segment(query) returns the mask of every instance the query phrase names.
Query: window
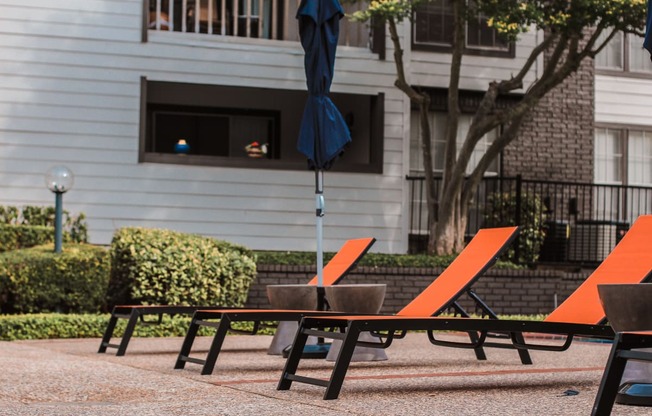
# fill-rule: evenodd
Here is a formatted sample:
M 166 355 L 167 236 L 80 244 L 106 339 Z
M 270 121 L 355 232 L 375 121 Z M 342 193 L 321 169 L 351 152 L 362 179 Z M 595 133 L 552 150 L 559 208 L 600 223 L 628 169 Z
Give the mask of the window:
M 598 189 L 594 195 L 594 213 L 597 218 L 622 218 L 630 223 L 641 214 L 648 214 L 652 204 L 652 193 L 650 189 L 652 185 L 652 129 L 645 131 L 635 127 L 629 128 L 625 127 L 611 128 L 598 126 L 595 130 L 595 145 L 594 176 L 596 184 L 611 185 L 625 185 L 630 188 L 624 188 L 620 186 L 608 186 Z
M 630 130 L 628 138 L 628 184 L 633 185 L 639 185 L 652 186 L 652 132 Z
M 453 39 L 453 7 L 449 0 L 435 0 L 418 6 L 415 12 L 413 28 L 413 47 L 417 49 L 439 51 L 445 52 L 450 50 Z M 466 53 L 484 55 L 514 57 L 513 45 L 500 38 L 495 30 L 487 25 L 487 18 L 481 14 L 476 20 L 467 22 L 466 35 Z
M 430 112 L 430 122 L 432 135 L 431 142 L 433 157 L 433 171 L 440 174 L 443 172 L 445 153 L 445 143 L 444 138 L 448 113 L 440 112 Z M 424 171 L 423 162 L 423 154 L 421 148 L 421 131 L 419 119 L 419 111 L 412 111 L 411 116 L 410 161 L 410 174 L 417 176 L 423 175 Z M 412 209 L 411 216 L 422 219 L 412 223 L 411 236 L 422 234 L 430 222 L 425 194 L 421 195 L 414 193 L 412 197 L 411 205 Z M 481 138 L 474 150 L 466 169 L 466 174 L 470 174 L 493 141 L 497 138 L 498 130 L 496 129 Z M 460 116 L 457 139 L 457 145 L 458 153 L 471 124 L 472 115 L 464 114 Z M 483 217 L 484 207 L 474 202 L 469 208 L 469 229 L 478 229 L 481 225 L 477 220 Z M 499 158 L 495 158 L 485 172 L 485 176 L 499 175 Z M 479 187 L 476 201 L 484 201 L 487 190 L 484 181 Z
M 595 140 L 594 174 L 595 182 L 603 184 L 623 184 L 623 149 L 621 131 L 605 128 L 603 129 L 596 129 Z
M 439 112 L 430 112 L 430 120 L 432 136 L 431 143 L 433 155 L 433 168 L 436 173 L 443 172 L 445 152 L 445 142 L 444 138 L 446 126 L 447 113 Z M 421 174 L 424 172 L 423 163 L 423 156 L 421 148 L 421 130 L 419 120 L 419 111 L 413 111 L 411 117 L 410 163 L 410 170 L 411 174 Z M 498 131 L 494 130 L 482 138 L 476 146 L 474 150 L 466 170 L 466 174 L 470 174 L 477 165 L 491 144 L 497 137 Z M 464 114 L 460 116 L 457 140 L 457 146 L 458 152 L 465 139 L 471 123 L 472 115 Z M 497 175 L 499 166 L 498 159 L 494 159 L 484 175 Z
M 652 130 L 643 130 L 633 127 L 631 128 L 595 128 L 595 160 L 594 175 L 596 183 L 605 184 L 640 185 L 645 186 L 652 186 Z
M 263 156 L 270 159 L 278 159 L 279 136 L 278 132 L 279 118 L 279 111 L 262 111 L 217 109 L 186 106 L 152 105 L 148 108 L 148 124 L 151 128 L 150 137 L 154 139 L 148 141 L 147 151 L 157 153 L 177 153 L 229 157 L 250 157 L 246 147 L 253 143 L 258 143 L 257 148 L 264 149 Z M 180 140 L 187 145 L 180 150 L 177 145 Z
M 143 79 L 142 94 L 140 162 L 242 167 L 272 169 L 306 169 L 306 159 L 296 148 L 302 114 L 307 96 L 307 91 L 284 90 L 150 81 Z M 331 98 L 343 115 L 350 129 L 352 142 L 343 155 L 333 167 L 334 171 L 365 172 L 382 172 L 383 132 L 383 95 L 341 94 L 332 93 Z
M 649 75 L 652 71 L 652 63 L 649 58 L 649 53 L 643 47 L 643 38 L 630 34 L 625 34 L 619 31 L 595 58 L 595 65 L 598 70 L 625 72 L 632 74 L 642 74 Z M 600 42 L 607 38 L 607 34 L 603 32 L 598 40 Z

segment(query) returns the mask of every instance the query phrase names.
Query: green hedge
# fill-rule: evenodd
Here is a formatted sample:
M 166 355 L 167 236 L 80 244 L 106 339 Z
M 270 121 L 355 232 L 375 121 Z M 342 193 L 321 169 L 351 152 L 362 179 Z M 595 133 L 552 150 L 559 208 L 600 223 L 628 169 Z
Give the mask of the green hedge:
M 108 314 L 28 314 L 26 315 L 0 315 L 0 341 L 6 341 L 36 339 L 91 338 L 101 338 L 110 318 Z M 185 336 L 191 317 L 177 315 L 172 317 L 164 315 L 160 325 L 137 325 L 133 335 L 137 337 L 146 337 Z M 499 319 L 539 320 L 543 320 L 546 315 L 503 315 Z M 127 322 L 121 318 L 116 326 L 114 337 L 121 337 Z M 253 324 L 246 322 L 235 322 L 232 327 L 242 330 L 250 331 Z M 199 336 L 206 336 L 213 335 L 216 330 L 203 326 L 199 331 Z M 275 330 L 264 328 L 257 333 L 271 335 Z
M 20 209 L 13 206 L 0 206 L 0 252 L 52 243 L 54 239 L 55 207 L 26 206 Z M 62 220 L 63 224 L 62 236 L 64 242 L 84 243 L 88 242 L 87 227 L 84 216 L 83 212 L 76 216 L 72 216 L 64 209 Z
M 111 274 L 108 293 L 108 302 L 110 306 L 118 304 L 158 304 L 242 306 L 246 300 L 250 285 L 256 274 L 255 254 L 247 248 L 226 242 L 200 236 L 159 229 L 135 228 L 131 227 L 117 230 L 111 244 Z
M 4 252 L 23 248 L 27 248 L 54 242 L 54 228 L 45 226 L 13 225 L 0 224 L 0 252 Z
M 357 266 L 376 267 L 421 267 L 425 268 L 440 267 L 446 267 L 455 259 L 455 255 L 444 256 L 420 255 L 407 255 L 372 253 L 366 253 L 359 262 Z M 316 261 L 315 252 L 292 252 L 270 251 L 256 251 L 257 264 L 276 265 L 314 265 Z M 521 267 L 509 262 L 499 261 L 495 267 L 505 269 L 517 269 Z M 336 254 L 332 252 L 324 253 L 324 265 Z
M 101 338 L 109 320 L 109 314 L 27 314 L 25 315 L 0 315 L 0 340 L 4 341 L 38 339 L 79 338 Z M 185 336 L 190 322 L 190 317 L 177 315 L 171 317 L 165 314 L 160 325 L 137 325 L 133 336 L 144 337 Z M 119 338 L 123 335 L 127 320 L 121 319 L 116 326 L 114 336 Z M 252 323 L 241 322 L 243 323 L 234 323 L 233 327 L 242 330 L 252 330 Z M 198 333 L 202 336 L 213 335 L 216 330 L 203 326 Z M 272 334 L 274 330 L 268 329 L 262 329 L 259 334 Z
M 109 257 L 106 249 L 86 244 L 68 244 L 63 247 L 62 253 L 56 254 L 52 245 L 48 245 L 0 253 L 0 312 L 5 313 L 62 312 L 98 312 L 106 310 L 105 299 L 109 275 Z

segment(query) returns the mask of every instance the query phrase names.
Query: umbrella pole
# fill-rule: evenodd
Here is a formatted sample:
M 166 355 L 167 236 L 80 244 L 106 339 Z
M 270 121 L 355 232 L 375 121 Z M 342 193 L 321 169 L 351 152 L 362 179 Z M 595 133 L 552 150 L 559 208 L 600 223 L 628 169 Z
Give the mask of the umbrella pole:
M 323 218 L 325 213 L 324 210 L 323 183 L 323 171 L 318 169 L 317 169 L 315 174 L 316 186 L 315 192 L 316 200 L 316 222 L 317 230 L 316 228 L 317 240 L 317 264 L 318 286 L 323 287 L 323 249 L 322 245 L 323 237 Z
M 324 204 L 323 189 L 323 171 L 319 169 L 315 169 L 315 181 L 316 186 L 315 190 L 316 202 L 316 226 L 317 248 L 317 266 L 318 288 L 318 309 L 323 310 L 324 303 L 323 298 L 323 231 Z

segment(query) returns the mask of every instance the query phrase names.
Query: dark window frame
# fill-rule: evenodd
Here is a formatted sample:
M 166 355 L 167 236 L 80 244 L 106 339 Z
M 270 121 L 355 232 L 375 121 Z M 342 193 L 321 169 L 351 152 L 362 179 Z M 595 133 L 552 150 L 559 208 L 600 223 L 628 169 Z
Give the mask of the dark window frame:
M 258 169 L 305 170 L 308 164 L 304 157 L 296 157 L 297 160 L 284 160 L 280 154 L 278 159 L 217 156 L 196 155 L 190 154 L 181 156 L 173 153 L 154 153 L 148 151 L 148 105 L 155 104 L 168 104 L 180 106 L 192 106 L 193 97 L 192 93 L 197 92 L 197 88 L 203 88 L 216 89 L 223 88 L 244 90 L 248 87 L 225 87 L 210 85 L 189 84 L 169 82 L 148 81 L 145 77 L 141 77 L 141 98 L 139 144 L 139 163 L 156 163 L 186 165 L 230 167 Z M 384 133 L 384 92 L 377 95 L 361 95 L 362 99 L 369 99 L 369 113 L 368 162 L 360 163 L 352 161 L 340 160 L 333 164 L 331 171 L 340 172 L 363 173 L 383 173 Z M 163 85 L 169 86 L 177 94 L 156 92 L 156 98 L 152 98 L 148 92 L 148 84 Z M 304 97 L 308 94 L 302 91 L 271 90 L 281 93 L 300 94 Z M 334 93 L 330 95 L 335 102 L 338 96 L 355 95 Z M 296 140 L 290 141 L 298 156 L 300 155 L 296 148 Z M 183 94 L 184 88 L 188 88 L 190 92 Z M 283 146 L 283 141 L 275 151 Z M 279 138 L 285 133 L 281 130 Z M 301 111 L 304 102 L 301 102 Z M 348 114 L 344 114 L 346 120 Z
M 463 50 L 464 54 L 470 55 L 490 57 L 511 58 L 515 57 L 515 42 L 508 42 L 506 48 L 502 49 L 477 45 L 468 45 L 469 36 L 468 35 L 469 27 L 468 22 L 465 26 L 467 32 L 465 37 L 467 42 Z M 415 10 L 412 21 L 411 40 L 411 46 L 413 50 L 431 52 L 451 53 L 453 45 L 445 41 L 439 42 L 416 42 L 417 25 L 419 20 L 417 16 L 419 10 Z M 440 15 L 444 20 L 446 15 Z M 498 36 L 494 33 L 494 37 Z M 477 18 L 482 20 L 482 17 Z

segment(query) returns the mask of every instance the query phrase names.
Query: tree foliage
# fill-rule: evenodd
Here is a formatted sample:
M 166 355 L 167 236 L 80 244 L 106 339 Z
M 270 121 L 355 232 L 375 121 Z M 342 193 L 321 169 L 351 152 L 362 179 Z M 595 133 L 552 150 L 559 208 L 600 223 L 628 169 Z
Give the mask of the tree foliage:
M 411 20 L 418 5 L 437 2 L 442 0 L 373 0 L 366 9 L 353 14 L 351 18 L 356 21 L 383 20 L 387 22 L 394 51 L 397 78 L 395 84 L 419 109 L 422 154 L 426 186 L 426 196 L 429 215 L 432 220 L 428 249 L 430 253 L 447 254 L 460 251 L 463 245 L 468 207 L 478 185 L 490 164 L 508 144 L 517 138 L 523 122 L 543 97 L 578 70 L 583 60 L 594 58 L 619 31 L 642 35 L 646 8 L 645 0 L 447 0 L 452 7 L 453 29 L 447 102 L 448 114 L 444 138 L 446 142 L 442 182 L 439 193 L 435 195 L 429 116 L 430 96 L 409 83 L 403 60 L 403 50 L 398 25 L 406 19 Z M 456 141 L 460 120 L 459 95 L 462 62 L 466 41 L 466 23 L 480 16 L 487 18 L 487 23 L 508 41 L 518 41 L 519 35 L 534 30 L 543 32 L 540 43 L 534 46 L 528 56 L 509 78 L 490 82 L 473 117 L 464 141 L 458 149 Z M 470 174 L 466 174 L 471 155 L 483 136 L 499 127 L 500 132 Z M 496 104 L 499 97 L 515 92 L 521 93 L 520 98 L 515 104 L 506 108 L 498 108 Z M 527 74 L 540 61 L 544 71 L 529 85 L 524 84 Z

